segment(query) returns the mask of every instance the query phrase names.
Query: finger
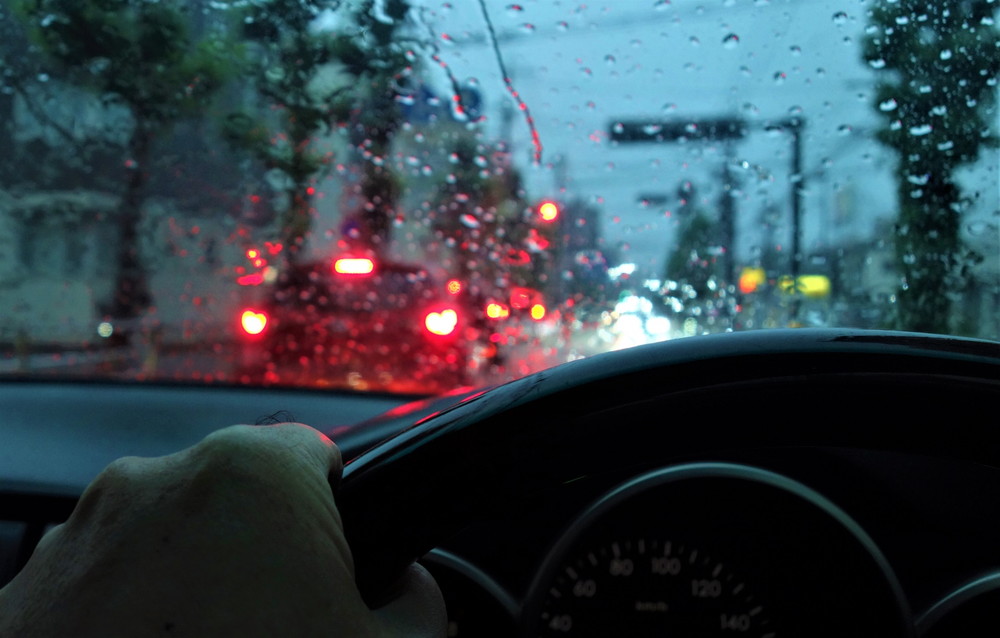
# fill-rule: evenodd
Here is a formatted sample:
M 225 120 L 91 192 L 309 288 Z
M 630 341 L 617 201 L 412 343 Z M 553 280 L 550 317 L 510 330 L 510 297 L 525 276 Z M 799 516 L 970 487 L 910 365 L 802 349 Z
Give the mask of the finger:
M 245 458 L 267 459 L 277 461 L 281 458 L 293 458 L 325 477 L 333 488 L 339 483 L 343 467 L 340 451 L 330 439 L 316 429 L 299 422 L 262 426 L 236 425 L 213 432 L 193 449 L 207 451 L 212 454 L 241 455 Z
M 447 616 L 443 597 L 437 584 L 427 570 L 418 564 L 412 564 L 394 586 L 390 601 L 375 611 L 381 630 L 381 636 L 411 636 L 417 638 L 443 638 L 447 631 Z

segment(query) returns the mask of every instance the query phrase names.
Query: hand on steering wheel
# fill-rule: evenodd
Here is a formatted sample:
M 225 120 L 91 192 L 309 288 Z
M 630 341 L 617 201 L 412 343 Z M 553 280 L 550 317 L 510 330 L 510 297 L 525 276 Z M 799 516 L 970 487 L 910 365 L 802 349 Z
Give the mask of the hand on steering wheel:
M 189 449 L 161 458 L 126 457 L 111 464 L 88 487 L 68 521 L 45 536 L 23 571 L 0 594 L 0 635 L 62 636 L 230 635 L 251 636 L 443 636 L 446 622 L 442 595 L 430 575 L 416 564 L 403 575 L 384 606 L 370 611 L 356 588 L 353 562 L 331 487 L 339 481 L 342 469 L 340 452 L 329 439 L 313 429 L 296 423 L 271 426 L 234 426 L 217 431 Z

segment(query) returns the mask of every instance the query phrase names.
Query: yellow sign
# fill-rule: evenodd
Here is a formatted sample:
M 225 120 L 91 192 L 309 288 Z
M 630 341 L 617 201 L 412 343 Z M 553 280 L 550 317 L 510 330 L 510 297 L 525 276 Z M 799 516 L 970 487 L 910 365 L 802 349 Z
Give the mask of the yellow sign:
M 795 283 L 791 276 L 784 276 L 778 279 L 778 288 L 783 292 L 789 294 L 799 294 L 811 298 L 822 298 L 829 295 L 831 287 L 831 283 L 828 277 L 824 275 L 800 275 Z

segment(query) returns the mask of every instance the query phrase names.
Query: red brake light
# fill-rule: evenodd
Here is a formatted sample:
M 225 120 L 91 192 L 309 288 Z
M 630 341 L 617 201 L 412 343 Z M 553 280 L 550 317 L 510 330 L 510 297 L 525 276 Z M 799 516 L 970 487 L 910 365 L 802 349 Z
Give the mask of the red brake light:
M 249 335 L 260 335 L 264 330 L 268 320 L 265 313 L 257 312 L 252 309 L 246 309 L 241 316 L 241 328 Z
M 433 311 L 426 314 L 424 322 L 426 328 L 430 333 L 440 336 L 448 336 L 454 332 L 458 323 L 458 313 L 453 309 L 447 308 L 440 311 Z
M 360 275 L 364 275 L 372 273 L 374 269 L 374 261 L 368 258 L 339 258 L 334 263 L 334 270 L 339 274 Z

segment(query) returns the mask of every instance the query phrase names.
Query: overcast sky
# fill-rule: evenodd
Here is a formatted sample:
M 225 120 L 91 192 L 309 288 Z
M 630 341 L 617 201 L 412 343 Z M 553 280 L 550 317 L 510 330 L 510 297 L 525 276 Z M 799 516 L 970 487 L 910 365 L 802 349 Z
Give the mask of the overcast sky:
M 837 242 L 847 236 L 871 236 L 876 218 L 889 218 L 893 212 L 892 155 L 867 139 L 878 122 L 870 104 L 874 73 L 860 57 L 860 44 L 867 22 L 866 3 L 855 0 L 626 0 L 595 2 L 539 0 L 487 1 L 504 58 L 516 88 L 535 119 L 544 151 L 542 167 L 530 167 L 531 142 L 526 123 L 517 115 L 509 133 L 533 196 L 557 196 L 555 163 L 564 162 L 568 197 L 582 197 L 601 205 L 604 237 L 611 243 L 628 242 L 632 260 L 658 269 L 676 227 L 676 189 L 687 178 L 698 185 L 705 205 L 716 202 L 725 150 L 720 144 L 703 143 L 614 146 L 608 139 L 609 127 L 618 119 L 653 117 L 683 120 L 735 115 L 749 121 L 752 133 L 731 150 L 742 163 L 738 220 L 741 235 L 754 239 L 737 248 L 745 255 L 760 240 L 761 211 L 770 201 L 783 216 L 776 242 L 787 242 L 790 187 L 791 136 L 764 132 L 764 123 L 795 115 L 807 121 L 804 148 L 806 182 L 804 247 Z M 490 137 L 501 136 L 500 105 L 511 102 L 485 31 L 478 0 L 416 0 L 441 46 L 439 54 L 458 79 L 476 78 L 483 94 Z M 976 185 L 987 190 L 984 210 L 997 210 L 995 157 Z M 641 194 L 669 194 L 667 204 L 644 207 L 639 201 Z M 435 84 L 442 93 L 447 92 L 447 77 L 440 71 Z

